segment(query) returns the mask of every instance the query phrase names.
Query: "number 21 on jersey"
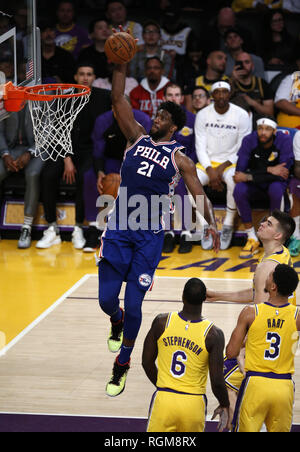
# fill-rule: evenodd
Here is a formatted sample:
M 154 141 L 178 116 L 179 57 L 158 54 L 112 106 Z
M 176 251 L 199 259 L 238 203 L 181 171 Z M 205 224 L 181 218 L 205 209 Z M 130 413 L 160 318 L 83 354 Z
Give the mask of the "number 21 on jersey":
M 154 164 L 150 165 L 147 161 L 142 161 L 141 164 L 140 168 L 137 171 L 137 173 L 143 176 L 145 176 L 149 178 L 151 178 L 152 172 L 155 166 Z

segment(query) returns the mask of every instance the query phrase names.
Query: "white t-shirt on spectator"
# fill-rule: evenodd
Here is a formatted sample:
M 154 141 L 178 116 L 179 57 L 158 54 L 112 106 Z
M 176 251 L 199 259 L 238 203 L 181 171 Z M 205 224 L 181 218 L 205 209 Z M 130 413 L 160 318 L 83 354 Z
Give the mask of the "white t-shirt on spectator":
M 243 109 L 231 103 L 229 109 L 225 114 L 219 114 L 215 109 L 213 104 L 206 107 L 197 113 L 194 127 L 196 142 L 196 151 L 199 163 L 205 168 L 211 166 L 211 162 L 223 163 L 229 161 L 234 165 L 237 161 L 237 153 L 241 145 L 243 138 L 252 131 L 252 122 L 247 112 Z
M 274 101 L 275 103 L 281 100 L 286 100 L 290 101 L 291 99 L 291 95 L 293 84 L 293 74 L 289 74 L 282 80 L 276 92 Z

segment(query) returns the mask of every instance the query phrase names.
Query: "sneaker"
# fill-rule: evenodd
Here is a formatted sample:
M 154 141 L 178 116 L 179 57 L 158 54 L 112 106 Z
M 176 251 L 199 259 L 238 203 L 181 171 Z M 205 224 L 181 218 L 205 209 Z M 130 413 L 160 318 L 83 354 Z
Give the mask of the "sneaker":
M 292 236 L 289 241 L 288 246 L 289 251 L 291 256 L 294 257 L 298 256 L 300 253 L 300 240 L 295 238 L 296 237 Z
M 228 249 L 231 243 L 233 232 L 233 226 L 228 226 L 224 225 L 221 232 L 220 239 L 220 248 L 221 250 L 225 250 Z
M 249 238 L 245 246 L 242 250 L 239 256 L 239 258 L 243 259 L 247 259 L 251 258 L 256 254 L 260 251 L 259 250 L 260 242 L 252 238 Z
M 101 231 L 99 230 L 94 226 L 89 226 L 89 227 L 86 233 L 86 241 L 84 246 L 83 249 L 84 252 L 89 253 L 95 252 L 95 250 L 99 247 L 100 241 Z
M 119 395 L 124 391 L 128 372 L 130 367 L 130 360 L 127 364 L 122 365 L 118 363 L 118 357 L 117 357 L 114 363 L 114 365 L 111 379 L 110 380 L 106 387 L 106 394 L 111 397 L 115 397 Z
M 44 231 L 42 239 L 37 242 L 36 247 L 36 248 L 41 249 L 45 249 L 49 248 L 54 245 L 60 244 L 61 243 L 61 239 L 59 233 L 57 233 L 54 226 L 50 226 L 49 228 Z
M 179 246 L 178 253 L 183 254 L 185 254 L 191 252 L 193 247 L 192 241 L 187 239 L 187 235 L 185 234 L 183 234 L 180 238 L 180 242 Z
M 84 248 L 86 241 L 84 237 L 83 231 L 81 227 L 75 226 L 72 235 L 72 241 L 74 248 L 79 250 Z
M 209 250 L 213 249 L 213 239 L 211 235 L 212 234 L 207 235 L 208 227 L 204 227 L 202 240 L 201 241 L 201 245 L 204 250 Z
M 119 351 L 121 347 L 123 339 L 124 316 L 124 312 L 123 309 L 121 309 L 122 313 L 122 318 L 119 322 L 115 324 L 111 322 L 111 326 L 110 335 L 108 339 L 108 346 L 109 350 L 113 353 L 115 353 Z
M 31 228 L 25 227 L 24 226 L 21 230 L 21 231 L 18 243 L 18 248 L 21 249 L 26 249 L 30 247 L 31 245 Z
M 162 252 L 165 253 L 172 253 L 175 247 L 176 241 L 175 242 L 175 237 L 170 233 L 166 233 L 164 237 L 164 243 Z

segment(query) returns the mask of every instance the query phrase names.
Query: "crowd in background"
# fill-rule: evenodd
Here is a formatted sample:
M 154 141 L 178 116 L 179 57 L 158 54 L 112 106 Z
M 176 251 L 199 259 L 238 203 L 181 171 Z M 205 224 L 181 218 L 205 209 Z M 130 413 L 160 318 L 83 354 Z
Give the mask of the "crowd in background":
M 40 193 L 44 206 L 48 227 L 36 247 L 45 248 L 61 242 L 56 219 L 56 203 L 60 180 L 76 185 L 76 224 L 72 236 L 74 247 L 88 252 L 96 249 L 102 229 L 97 222 L 96 202 L 106 174 L 119 172 L 126 143 L 113 117 L 109 95 L 111 87 L 113 65 L 108 61 L 104 51 L 105 42 L 118 25 L 130 30 L 138 40 L 138 51 L 129 65 L 125 91 L 133 107 L 135 116 L 148 132 L 161 102 L 167 99 L 179 103 L 187 114 L 187 125 L 175 138 L 186 147 L 188 155 L 198 164 L 198 177 L 215 192 L 227 187 L 226 213 L 222 235 L 223 250 L 231 244 L 236 209 L 241 216 L 248 194 L 235 189 L 235 184 L 252 184 L 269 194 L 270 206 L 290 211 L 296 222 L 297 227 L 291 245 L 292 255 L 297 256 L 300 251 L 300 195 L 297 183 L 298 172 L 300 113 L 296 100 L 294 73 L 300 70 L 300 5 L 296 0 L 271 1 L 267 0 L 201 1 L 78 0 L 74 1 L 63 0 L 55 4 L 39 0 L 37 4 L 38 25 L 41 32 L 42 83 L 81 83 L 92 87 L 91 101 L 75 124 L 73 135 L 74 155 L 63 160 L 44 164 L 28 154 L 28 148 L 33 146 L 27 110 L 0 123 L 0 182 L 13 172 L 24 170 L 26 176 L 25 217 L 18 248 L 28 248 L 31 243 L 31 229 Z M 250 134 L 248 149 L 267 149 L 257 137 L 257 121 L 266 117 L 280 128 L 287 141 L 281 140 L 271 132 L 272 148 L 263 163 L 271 178 L 267 180 L 262 174 L 244 180 L 241 174 L 229 173 L 229 166 L 217 155 L 218 169 L 212 168 L 209 150 L 210 131 L 199 132 L 202 117 L 209 114 L 213 122 L 218 114 L 225 118 L 226 110 L 221 114 L 217 107 L 219 100 L 214 85 L 219 81 L 224 82 L 227 109 L 230 104 L 230 119 L 238 117 L 236 136 L 230 135 L 231 164 L 238 165 L 239 173 L 250 175 L 254 171 L 250 157 L 242 169 L 240 159 L 243 139 Z M 27 8 L 18 1 L 13 19 L 0 14 L 0 30 L 2 34 L 13 20 L 17 28 L 17 51 L 21 62 L 25 46 Z M 249 238 L 240 257 L 249 258 L 256 252 L 259 242 L 253 231 L 252 219 L 247 212 L 242 219 Z M 180 231 L 180 253 L 191 251 L 190 231 Z M 172 252 L 175 245 L 176 227 L 167 231 L 164 252 Z M 10 78 L 9 59 L 0 54 L 0 69 Z M 218 153 L 227 155 L 226 140 L 220 136 Z M 7 130 L 21 130 L 26 143 L 22 141 Z M 183 196 L 188 193 L 184 187 L 179 187 L 179 193 Z M 203 240 L 202 247 L 209 250 L 211 245 Z M 82 226 L 86 220 L 89 229 L 84 233 Z M 49 185 L 58 188 L 49 193 Z M 272 202 L 275 191 L 279 198 Z

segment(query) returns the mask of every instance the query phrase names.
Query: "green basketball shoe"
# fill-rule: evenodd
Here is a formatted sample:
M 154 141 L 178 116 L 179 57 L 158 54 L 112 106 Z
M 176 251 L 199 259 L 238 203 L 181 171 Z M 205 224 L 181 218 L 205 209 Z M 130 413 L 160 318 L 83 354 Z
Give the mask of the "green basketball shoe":
M 111 397 L 115 397 L 119 395 L 124 391 L 128 372 L 130 367 L 130 360 L 127 364 L 122 365 L 118 363 L 118 358 L 114 361 L 114 365 L 112 375 L 110 380 L 106 386 L 106 394 Z

